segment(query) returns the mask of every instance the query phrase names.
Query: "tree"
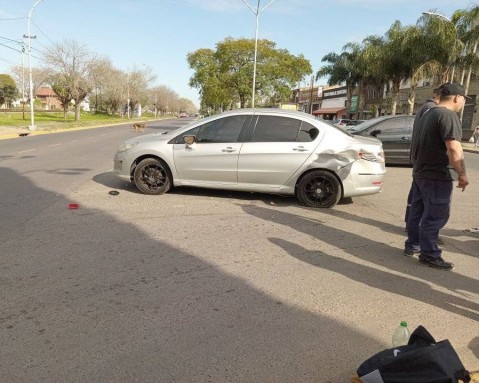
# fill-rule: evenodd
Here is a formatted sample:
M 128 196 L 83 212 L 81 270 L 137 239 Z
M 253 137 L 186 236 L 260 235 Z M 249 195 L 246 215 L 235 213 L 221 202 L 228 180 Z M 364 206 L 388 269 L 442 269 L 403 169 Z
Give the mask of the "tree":
M 364 105 L 363 99 L 362 90 L 367 88 L 364 82 L 366 80 L 364 66 L 363 47 L 357 43 L 349 43 L 344 46 L 341 54 L 337 54 L 333 52 L 329 53 L 322 58 L 322 62 L 327 62 L 329 65 L 322 66 L 316 74 L 316 80 L 322 77 L 328 77 L 328 85 L 342 84 L 346 84 L 347 90 L 347 99 L 346 106 L 349 110 L 351 103 L 351 99 L 354 89 L 359 86 L 360 90 L 359 91 L 360 103 Z
M 44 57 L 52 73 L 52 82 L 65 88 L 60 92 L 63 94 L 70 94 L 75 106 L 75 121 L 80 121 L 80 104 L 90 92 L 92 88 L 90 74 L 95 58 L 91 52 L 83 45 L 73 40 L 65 40 L 61 43 L 57 43 L 47 48 Z
M 190 78 L 189 85 L 199 90 L 201 98 L 201 109 L 206 110 L 210 108 L 214 110 L 222 110 L 228 105 L 232 104 L 235 97 L 230 88 L 222 85 L 226 83 L 226 76 L 221 73 L 219 63 L 216 59 L 214 50 L 209 49 L 201 49 L 188 54 L 187 58 L 190 68 L 195 70 L 194 75 Z
M 408 95 L 408 114 L 412 116 L 414 109 L 417 86 L 420 80 L 427 79 L 435 79 L 439 82 L 438 78 L 443 71 L 443 66 L 438 60 L 434 53 L 435 49 L 424 49 L 430 42 L 430 36 L 426 30 L 416 25 L 406 27 L 405 32 L 405 37 L 403 41 L 403 49 L 405 56 L 409 58 L 409 65 L 405 72 L 410 84 Z
M 125 77 L 127 90 L 127 95 L 130 100 L 130 105 L 134 107 L 138 105 L 143 105 L 147 104 L 149 91 L 148 93 L 149 84 L 156 79 L 156 75 L 153 74 L 150 67 L 144 67 L 141 69 L 135 68 L 127 73 Z
M 455 81 L 458 72 L 456 69 L 460 68 L 461 57 L 464 45 L 460 38 L 461 34 L 460 29 L 457 29 L 454 23 L 443 18 L 433 15 L 426 14 L 418 19 L 416 25 L 421 31 L 423 36 L 422 41 L 418 43 L 418 47 L 417 53 L 428 56 L 423 59 L 424 62 L 435 62 L 438 67 L 437 82 L 442 83 Z
M 0 106 L 4 104 L 8 104 L 16 97 L 17 93 L 17 91 L 16 84 L 12 77 L 6 74 L 0 74 Z
M 114 114 L 120 111 L 122 105 L 125 105 L 127 99 L 126 84 L 125 85 L 126 74 L 120 70 L 115 68 L 111 68 L 109 72 L 107 77 L 104 78 L 105 81 L 102 86 L 102 93 L 101 98 L 103 102 L 108 113 Z
M 174 111 L 179 110 L 177 106 L 179 98 L 178 94 L 168 87 L 164 85 L 160 85 L 150 89 L 150 93 L 149 97 L 150 99 L 150 103 L 154 106 L 155 110 L 155 116 L 158 111 L 163 115 L 174 112 Z
M 22 93 L 22 97 L 29 101 L 29 74 L 27 70 L 21 66 L 17 66 L 10 67 L 10 72 L 16 83 L 19 87 L 19 91 Z M 43 85 L 49 81 L 50 74 L 48 69 L 42 68 L 38 68 L 32 67 L 32 87 L 33 95 L 35 95 L 37 90 Z
M 111 75 L 115 69 L 110 59 L 108 58 L 99 58 L 91 63 L 89 73 L 89 77 L 91 81 L 92 87 L 92 91 L 91 93 L 94 98 L 94 107 L 95 111 L 102 111 L 103 107 L 102 98 L 102 92 L 105 92 L 107 87 L 111 80 Z
M 204 49 L 187 54 L 190 67 L 196 72 L 190 80 L 190 85 L 200 90 L 202 98 L 202 109 L 206 106 L 214 106 L 218 103 L 231 109 L 238 102 L 243 109 L 251 100 L 254 57 L 254 47 L 255 41 L 251 39 L 239 39 L 227 38 L 217 44 L 215 51 Z M 286 100 L 290 97 L 291 89 L 306 75 L 312 72 L 309 61 L 301 55 L 297 57 L 282 49 L 276 49 L 276 44 L 268 40 L 259 40 L 257 52 L 256 90 L 263 105 Z
M 461 77 L 461 83 L 463 83 L 465 71 L 467 70 L 467 74 L 465 86 L 466 94 L 467 94 L 472 73 L 477 73 L 479 70 L 479 58 L 477 53 L 477 49 L 479 41 L 479 6 L 475 6 L 467 10 L 462 9 L 455 12 L 452 17 L 452 22 L 456 24 L 456 29 L 459 31 L 461 40 L 465 46 L 464 53 L 462 60 L 463 73 Z

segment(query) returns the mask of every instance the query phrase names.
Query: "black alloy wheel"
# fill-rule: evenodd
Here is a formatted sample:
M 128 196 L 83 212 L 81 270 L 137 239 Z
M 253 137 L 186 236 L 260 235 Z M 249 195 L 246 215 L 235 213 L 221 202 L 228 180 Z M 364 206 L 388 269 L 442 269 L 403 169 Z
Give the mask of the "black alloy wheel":
M 303 176 L 298 183 L 297 192 L 297 198 L 301 204 L 308 207 L 323 208 L 329 208 L 335 206 L 340 200 L 342 192 L 340 184 L 337 178 L 330 172 L 323 170 L 315 170 Z
M 169 169 L 165 162 L 161 160 L 152 158 L 147 158 L 140 162 L 135 169 L 134 174 L 134 182 L 136 186 L 142 193 L 152 195 L 158 195 L 166 193 L 171 187 L 172 181 Z

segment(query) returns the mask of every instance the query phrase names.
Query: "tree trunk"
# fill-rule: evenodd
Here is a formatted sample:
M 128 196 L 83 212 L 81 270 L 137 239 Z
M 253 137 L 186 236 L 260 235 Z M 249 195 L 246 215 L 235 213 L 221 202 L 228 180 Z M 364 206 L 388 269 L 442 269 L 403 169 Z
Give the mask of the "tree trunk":
M 392 97 L 391 108 L 391 115 L 396 115 L 397 103 L 398 105 L 399 98 L 399 94 L 400 80 L 394 80 L 392 86 L 391 93 Z
M 413 114 L 414 110 L 417 83 L 411 83 L 411 87 L 409 92 L 408 95 L 408 114 L 411 115 Z
M 75 122 L 80 121 L 80 107 L 79 103 L 75 103 Z
M 68 107 L 67 105 L 63 105 L 64 116 L 64 120 L 68 119 L 67 118 L 67 113 Z

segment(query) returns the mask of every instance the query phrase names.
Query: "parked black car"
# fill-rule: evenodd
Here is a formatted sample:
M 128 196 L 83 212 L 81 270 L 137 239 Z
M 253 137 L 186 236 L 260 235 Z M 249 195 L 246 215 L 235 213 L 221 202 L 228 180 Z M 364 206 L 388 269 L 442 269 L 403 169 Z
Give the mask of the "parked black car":
M 347 127 L 347 131 L 355 135 L 374 137 L 382 141 L 386 164 L 405 164 L 410 165 L 410 154 L 412 131 L 414 116 L 408 115 L 399 115 L 395 116 L 384 116 L 365 121 L 356 126 Z

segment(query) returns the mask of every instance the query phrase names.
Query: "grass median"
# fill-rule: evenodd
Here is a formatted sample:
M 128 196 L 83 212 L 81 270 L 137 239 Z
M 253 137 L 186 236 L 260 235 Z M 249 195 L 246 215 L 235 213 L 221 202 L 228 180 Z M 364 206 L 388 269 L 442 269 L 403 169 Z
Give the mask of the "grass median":
M 145 114 L 140 117 L 132 117 L 129 119 L 126 117 L 114 116 L 104 113 L 98 113 L 82 112 L 80 116 L 80 121 L 75 121 L 74 117 L 74 113 L 68 111 L 66 119 L 63 112 L 55 112 L 35 111 L 34 116 L 35 125 L 37 130 L 50 131 L 65 130 L 77 128 L 116 124 L 125 124 L 140 121 L 147 121 L 170 118 L 174 118 L 174 115 L 170 115 L 155 117 L 154 114 Z M 30 113 L 19 111 L 8 111 L 4 112 L 0 111 L 0 127 L 9 128 L 15 130 L 28 129 L 31 123 Z

